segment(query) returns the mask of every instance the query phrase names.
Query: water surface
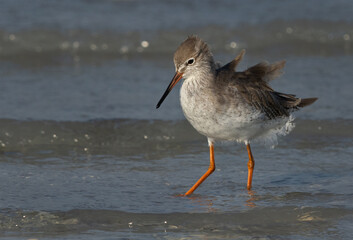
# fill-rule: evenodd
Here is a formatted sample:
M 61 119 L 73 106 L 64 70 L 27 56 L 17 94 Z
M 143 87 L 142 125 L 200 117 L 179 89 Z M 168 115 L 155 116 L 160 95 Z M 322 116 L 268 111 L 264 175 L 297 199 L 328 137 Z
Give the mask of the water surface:
M 352 74 L 353 4 L 349 1 L 290 1 L 146 1 L 37 1 L 12 0 L 2 2 L 0 13 L 0 70 L 1 74 L 0 117 L 0 237 L 4 239 L 277 239 L 350 239 L 353 232 L 352 178 L 353 135 Z M 276 90 L 296 94 L 300 97 L 318 97 L 319 101 L 296 114 L 296 127 L 290 135 L 279 139 L 279 145 L 274 149 L 257 144 L 252 145 L 256 165 L 252 191 L 245 190 L 247 174 L 247 153 L 244 145 L 218 143 L 215 147 L 216 170 L 191 197 L 179 197 L 208 169 L 209 159 L 206 139 L 195 131 L 184 118 L 179 104 L 177 87 L 168 97 L 161 108 L 156 111 L 155 106 L 174 74 L 173 53 L 182 40 L 191 34 L 198 34 L 211 45 L 216 60 L 227 63 L 244 48 L 247 52 L 238 69 L 244 69 L 263 60 L 274 61 L 286 59 L 285 74 L 271 84 Z

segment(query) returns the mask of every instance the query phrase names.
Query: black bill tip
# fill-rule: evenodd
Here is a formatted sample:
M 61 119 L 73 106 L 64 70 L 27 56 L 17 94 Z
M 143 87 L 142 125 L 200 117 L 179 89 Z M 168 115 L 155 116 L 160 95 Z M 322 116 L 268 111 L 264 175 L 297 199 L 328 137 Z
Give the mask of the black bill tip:
M 176 72 L 172 80 L 168 86 L 166 90 L 163 95 L 159 101 L 156 106 L 156 109 L 158 109 L 169 93 L 172 89 L 182 77 L 183 75 L 182 73 Z

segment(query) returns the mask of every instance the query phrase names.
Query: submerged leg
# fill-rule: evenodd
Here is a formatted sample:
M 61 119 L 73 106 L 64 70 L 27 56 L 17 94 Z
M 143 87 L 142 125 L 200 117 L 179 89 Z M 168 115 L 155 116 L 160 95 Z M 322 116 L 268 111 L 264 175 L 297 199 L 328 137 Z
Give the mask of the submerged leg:
M 248 153 L 249 158 L 248 165 L 248 174 L 247 189 L 250 190 L 251 190 L 252 184 L 253 172 L 255 163 L 254 160 L 251 150 L 250 145 L 248 142 L 246 145 Z
M 210 164 L 208 169 L 206 173 L 190 188 L 184 195 L 187 196 L 193 193 L 202 182 L 215 170 L 214 152 L 214 147 L 212 142 L 211 141 L 209 145 L 210 151 Z

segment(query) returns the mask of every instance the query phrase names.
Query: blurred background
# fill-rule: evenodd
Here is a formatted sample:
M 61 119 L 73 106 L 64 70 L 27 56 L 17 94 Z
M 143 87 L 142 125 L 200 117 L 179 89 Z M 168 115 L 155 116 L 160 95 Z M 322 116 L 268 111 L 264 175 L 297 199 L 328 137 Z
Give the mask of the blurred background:
M 5 118 L 24 119 L 85 120 L 100 118 L 136 118 L 141 119 L 182 118 L 176 90 L 173 99 L 167 99 L 172 112 L 156 111 L 153 108 L 174 74 L 173 53 L 179 45 L 188 35 L 197 34 L 210 44 L 216 60 L 226 63 L 238 54 L 241 49 L 247 49 L 247 54 L 240 70 L 264 60 L 273 61 L 286 59 L 288 63 L 282 80 L 277 84 L 285 90 L 293 92 L 301 96 L 318 96 L 321 100 L 317 103 L 315 113 L 325 118 L 348 115 L 353 118 L 352 106 L 342 106 L 351 95 L 352 85 L 350 78 L 353 32 L 352 24 L 353 18 L 351 1 L 275 1 L 160 1 L 156 0 L 144 1 L 48 1 L 36 0 L 30 1 L 12 0 L 2 2 L 0 12 L 0 64 L 2 93 L 0 97 L 0 117 Z
M 352 234 L 352 206 L 353 107 L 351 103 L 353 88 L 353 2 L 349 0 L 246 1 L 216 0 L 103 0 L 60 0 L 3 0 L 0 5 L 0 237 L 8 239 L 38 238 L 73 239 L 192 239 L 250 239 L 260 237 L 266 239 L 349 239 Z M 245 191 L 247 158 L 244 145 L 217 145 L 215 150 L 217 170 L 191 198 L 178 198 L 174 196 L 186 191 L 208 168 L 207 140 L 194 131 L 183 117 L 179 102 L 178 86 L 168 97 L 161 108 L 156 111 L 155 106 L 174 74 L 173 53 L 182 41 L 191 34 L 197 34 L 210 45 L 216 61 L 226 63 L 233 59 L 242 49 L 246 49 L 246 55 L 237 70 L 243 70 L 261 61 L 287 60 L 283 76 L 271 83 L 276 90 L 295 94 L 299 97 L 319 97 L 317 103 L 296 113 L 297 128 L 288 137 L 281 138 L 276 149 L 270 150 L 257 144 L 253 148 L 256 165 L 253 193 Z

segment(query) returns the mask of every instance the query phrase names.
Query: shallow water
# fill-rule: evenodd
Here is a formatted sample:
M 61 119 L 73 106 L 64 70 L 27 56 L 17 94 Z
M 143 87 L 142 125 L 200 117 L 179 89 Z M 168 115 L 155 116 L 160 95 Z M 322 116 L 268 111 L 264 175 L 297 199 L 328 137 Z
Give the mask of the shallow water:
M 2 132 L 0 137 L 3 151 L 1 156 L 0 187 L 3 191 L 0 198 L 1 214 L 1 232 L 8 237 L 68 238 L 77 239 L 83 238 L 104 239 L 112 237 L 142 238 L 199 238 L 208 236 L 212 238 L 226 238 L 263 236 L 267 238 L 323 238 L 344 237 L 347 231 L 351 231 L 352 210 L 351 159 L 353 149 L 351 139 L 352 120 L 296 120 L 297 126 L 292 134 L 282 140 L 277 148 L 272 150 L 255 145 L 253 151 L 256 161 L 256 166 L 253 192 L 245 191 L 247 169 L 246 164 L 247 159 L 245 147 L 232 144 L 216 145 L 216 158 L 217 170 L 191 197 L 183 198 L 176 196 L 186 191 L 208 167 L 207 142 L 193 130 L 185 120 L 172 121 L 160 120 L 124 120 L 115 119 L 83 122 L 1 120 Z
M 0 237 L 4 239 L 350 239 L 353 232 L 352 176 L 353 136 L 352 74 L 353 4 L 349 1 L 321 1 L 318 7 L 316 1 L 163 1 L 25 1 L 3 1 L 0 11 L 0 70 L 1 74 L 0 117 Z M 256 165 L 252 192 L 245 189 L 247 173 L 247 155 L 245 146 L 233 143 L 217 143 L 215 147 L 216 170 L 197 190 L 191 197 L 180 197 L 206 170 L 209 163 L 207 140 L 195 131 L 183 117 L 178 98 L 178 89 L 174 90 L 158 110 L 154 108 L 175 72 L 171 55 L 186 35 L 197 33 L 211 45 L 216 60 L 227 62 L 244 48 L 248 50 L 239 70 L 263 60 L 286 60 L 285 74 L 271 84 L 276 90 L 296 94 L 301 97 L 320 97 L 315 104 L 296 113 L 296 127 L 292 133 L 279 139 L 279 144 L 274 150 L 258 144 L 252 145 Z

